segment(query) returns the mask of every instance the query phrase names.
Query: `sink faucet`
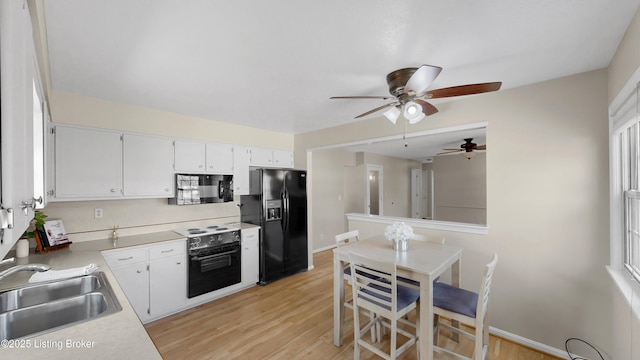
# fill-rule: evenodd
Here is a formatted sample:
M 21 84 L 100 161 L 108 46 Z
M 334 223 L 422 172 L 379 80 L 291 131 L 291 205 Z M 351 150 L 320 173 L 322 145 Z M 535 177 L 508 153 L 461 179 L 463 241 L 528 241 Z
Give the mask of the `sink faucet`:
M 15 257 L 11 257 L 6 259 L 0 260 L 0 266 L 6 264 L 11 264 L 16 262 L 16 261 Z
M 0 272 L 0 281 L 6 277 L 18 272 L 23 271 L 36 271 L 41 272 L 46 271 L 50 269 L 50 265 L 40 264 L 27 264 L 23 265 L 17 265 Z M 7 264 L 15 263 L 15 258 L 8 258 L 0 261 L 0 265 Z

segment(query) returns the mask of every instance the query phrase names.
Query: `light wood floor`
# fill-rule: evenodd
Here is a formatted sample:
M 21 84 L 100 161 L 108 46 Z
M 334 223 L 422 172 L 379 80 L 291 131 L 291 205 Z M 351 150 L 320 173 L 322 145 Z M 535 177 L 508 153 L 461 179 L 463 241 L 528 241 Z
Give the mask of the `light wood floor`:
M 314 270 L 295 275 L 264 286 L 257 286 L 146 325 L 146 329 L 164 359 L 318 359 L 353 359 L 353 319 L 351 311 L 347 309 L 344 344 L 340 347 L 333 346 L 333 299 L 332 250 L 314 254 Z M 492 336 L 490 340 L 490 360 L 556 360 L 560 358 L 540 353 L 497 337 Z M 440 347 L 471 349 L 471 340 L 464 339 L 458 344 L 447 339 L 447 334 L 441 332 Z M 400 359 L 409 360 L 416 359 L 416 351 L 414 347 L 405 352 Z M 362 359 L 374 359 L 379 358 L 367 350 L 362 350 Z M 449 357 L 437 354 L 436 359 L 449 359 Z M 389 347 L 388 340 L 380 345 Z

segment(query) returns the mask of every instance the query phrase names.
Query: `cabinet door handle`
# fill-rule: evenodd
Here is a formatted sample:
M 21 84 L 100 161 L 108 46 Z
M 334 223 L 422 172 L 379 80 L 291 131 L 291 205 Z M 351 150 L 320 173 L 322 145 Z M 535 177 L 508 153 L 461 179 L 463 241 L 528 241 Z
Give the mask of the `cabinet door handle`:
M 133 259 L 133 256 L 130 256 L 126 258 L 119 258 L 118 261 L 125 261 Z
M 135 272 L 139 273 L 142 273 L 142 270 L 139 269 Z
M 111 193 L 115 193 L 117 191 L 115 189 L 111 189 L 110 191 Z
M 174 249 L 171 249 L 167 250 L 162 250 L 161 253 L 169 253 L 174 251 Z
M 177 265 L 181 265 L 181 261 L 177 261 L 176 263 Z

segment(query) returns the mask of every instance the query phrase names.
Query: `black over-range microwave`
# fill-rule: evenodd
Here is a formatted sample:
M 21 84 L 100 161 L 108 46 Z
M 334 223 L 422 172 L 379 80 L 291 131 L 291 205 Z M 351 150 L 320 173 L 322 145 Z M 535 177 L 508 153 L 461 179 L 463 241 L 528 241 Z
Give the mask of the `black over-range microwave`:
M 233 175 L 192 174 L 175 174 L 175 197 L 169 199 L 169 204 L 180 205 L 184 205 L 229 202 L 233 201 Z

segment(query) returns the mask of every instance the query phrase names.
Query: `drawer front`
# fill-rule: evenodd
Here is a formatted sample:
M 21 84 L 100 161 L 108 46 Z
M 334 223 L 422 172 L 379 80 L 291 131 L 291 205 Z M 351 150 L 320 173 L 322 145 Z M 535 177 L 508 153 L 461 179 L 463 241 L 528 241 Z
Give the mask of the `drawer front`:
M 149 257 L 151 260 L 160 258 L 170 256 L 185 254 L 186 245 L 186 241 L 180 241 L 178 242 L 172 242 L 164 244 L 159 245 L 155 245 L 149 248 Z
M 259 239 L 259 228 L 254 228 L 256 229 L 242 230 L 241 234 L 241 238 L 243 243 L 248 242 L 256 241 L 256 243 Z
M 108 253 L 104 254 L 104 258 L 107 263 L 111 268 L 115 268 L 135 263 L 147 261 L 147 249 L 140 249 L 138 250 L 126 251 L 122 252 L 112 253 Z

